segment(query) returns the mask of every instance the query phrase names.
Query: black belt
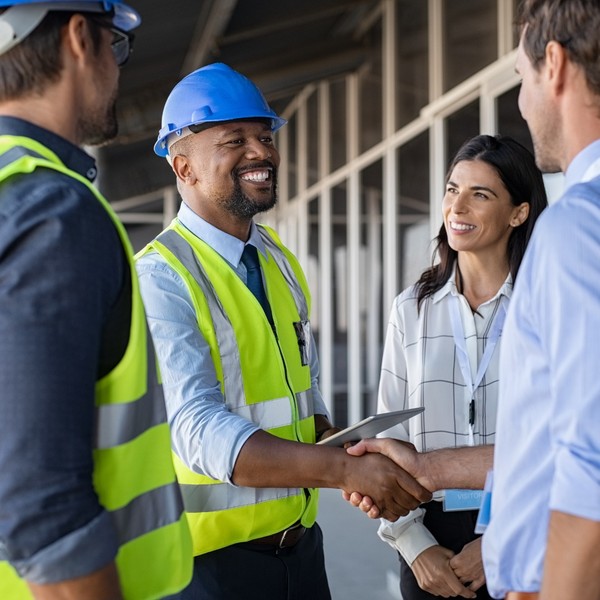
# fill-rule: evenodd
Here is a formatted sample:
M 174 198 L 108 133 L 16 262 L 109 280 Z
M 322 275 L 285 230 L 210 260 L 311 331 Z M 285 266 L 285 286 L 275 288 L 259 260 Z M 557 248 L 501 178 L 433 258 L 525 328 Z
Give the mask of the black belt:
M 306 532 L 306 528 L 299 523 L 297 523 L 280 532 L 267 536 L 249 541 L 248 544 L 256 544 L 267 545 L 279 548 L 289 548 L 295 546 L 300 540 Z

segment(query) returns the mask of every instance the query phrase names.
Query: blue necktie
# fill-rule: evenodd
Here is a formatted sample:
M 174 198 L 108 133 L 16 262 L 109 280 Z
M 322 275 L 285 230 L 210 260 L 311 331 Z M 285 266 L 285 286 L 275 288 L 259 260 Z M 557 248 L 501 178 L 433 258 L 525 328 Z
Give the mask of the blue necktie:
M 247 244 L 244 248 L 241 258 L 241 262 L 245 265 L 247 272 L 247 286 L 260 303 L 272 327 L 273 327 L 273 319 L 269 303 L 264 289 L 257 250 L 255 246 Z

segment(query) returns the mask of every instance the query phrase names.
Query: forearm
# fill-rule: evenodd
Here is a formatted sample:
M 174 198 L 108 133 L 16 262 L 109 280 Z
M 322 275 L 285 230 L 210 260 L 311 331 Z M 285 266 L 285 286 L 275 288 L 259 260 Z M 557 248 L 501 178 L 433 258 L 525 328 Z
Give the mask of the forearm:
M 483 446 L 452 448 L 437 450 L 417 456 L 417 478 L 424 483 L 425 487 L 433 491 L 450 488 L 483 489 L 487 472 L 492 468 L 494 445 Z
M 600 600 L 600 595 L 600 538 L 600 522 L 590 520 L 560 512 L 552 511 L 550 520 L 543 582 L 540 600 Z
M 380 510 L 379 515 L 393 521 L 431 498 L 430 493 L 393 462 L 384 456 L 377 454 L 369 454 L 362 456 L 350 456 L 344 449 L 282 440 L 263 431 L 258 431 L 249 437 L 238 455 L 235 465 L 232 480 L 237 485 L 255 487 L 313 487 L 338 488 L 347 491 L 356 491 L 373 499 Z
M 123 598 L 120 587 L 118 575 L 115 565 L 112 563 L 89 575 L 74 579 L 51 584 L 39 585 L 29 583 L 30 591 L 36 600 L 80 600 L 84 598 L 88 600 L 119 600 Z
M 233 471 L 232 480 L 236 485 L 251 487 L 301 487 L 344 488 L 352 462 L 346 459 L 351 458 L 343 449 L 288 441 L 258 430 L 248 438 L 238 455 Z

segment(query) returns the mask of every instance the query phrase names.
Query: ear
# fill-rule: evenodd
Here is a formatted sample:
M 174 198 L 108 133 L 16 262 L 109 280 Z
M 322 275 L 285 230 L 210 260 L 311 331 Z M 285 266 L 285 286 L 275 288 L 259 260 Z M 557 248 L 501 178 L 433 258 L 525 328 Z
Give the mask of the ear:
M 189 159 L 184 155 L 178 154 L 172 157 L 171 164 L 173 170 L 178 179 L 185 185 L 193 186 L 196 183 L 197 179 L 193 172 Z
M 66 24 L 63 35 L 63 43 L 69 55 L 77 62 L 84 61 L 88 53 L 93 52 L 93 45 L 87 20 L 82 14 L 74 14 Z
M 524 202 L 514 209 L 513 214 L 510 221 L 510 226 L 514 228 L 518 227 L 524 223 L 527 219 L 529 215 L 530 203 Z
M 544 65 L 548 80 L 555 92 L 559 93 L 563 90 L 566 74 L 566 68 L 568 64 L 568 59 L 566 49 L 559 43 L 553 40 L 547 43 L 545 50 L 545 61 Z

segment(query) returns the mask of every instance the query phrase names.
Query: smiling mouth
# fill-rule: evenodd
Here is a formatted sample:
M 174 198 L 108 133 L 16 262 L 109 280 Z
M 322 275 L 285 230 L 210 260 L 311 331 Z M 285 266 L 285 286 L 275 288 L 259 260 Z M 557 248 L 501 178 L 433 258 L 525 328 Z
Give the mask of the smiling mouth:
M 264 169 L 257 169 L 245 172 L 240 175 L 240 179 L 251 182 L 256 183 L 263 183 L 271 179 L 271 169 L 268 168 Z
M 452 221 L 449 221 L 450 228 L 455 231 L 467 231 L 474 230 L 476 227 L 473 225 L 466 224 L 460 223 L 456 223 Z

